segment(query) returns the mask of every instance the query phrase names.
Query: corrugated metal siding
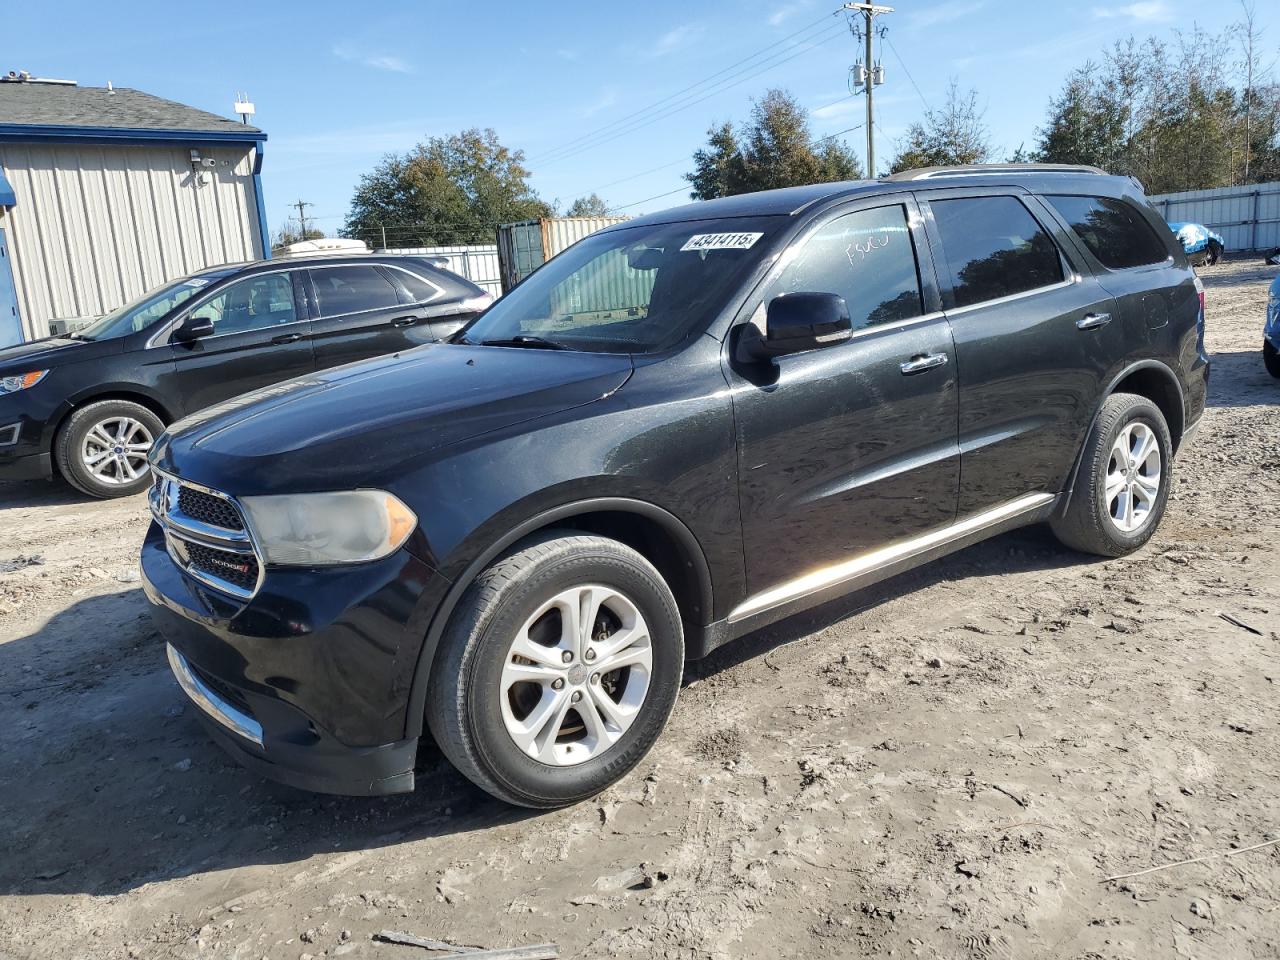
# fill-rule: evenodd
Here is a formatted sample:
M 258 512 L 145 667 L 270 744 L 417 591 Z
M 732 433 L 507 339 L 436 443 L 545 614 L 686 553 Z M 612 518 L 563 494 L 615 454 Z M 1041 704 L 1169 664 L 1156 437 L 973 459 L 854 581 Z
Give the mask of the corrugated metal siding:
M 627 221 L 628 217 L 574 217 L 533 220 L 501 225 L 498 232 L 500 275 L 504 287 L 507 291 L 548 260 L 579 240 L 607 226 Z
M 394 254 L 444 257 L 448 259 L 448 269 L 482 287 L 496 298 L 503 294 L 497 245 L 453 245 L 449 246 L 435 246 L 387 248 L 377 251 Z
M 1200 223 L 1223 235 L 1227 250 L 1268 250 L 1280 246 L 1280 182 L 1267 183 L 1151 196 L 1149 200 L 1167 221 L 1183 221 Z
M 262 256 L 252 178 L 253 150 L 236 147 L 200 147 L 202 156 L 216 159 L 216 168 L 193 170 L 188 147 L 66 144 L 0 144 L 0 163 L 18 199 L 9 217 L 15 281 L 28 338 L 46 335 L 50 319 L 98 316 L 137 297 L 158 284 L 215 264 L 256 259 Z M 198 184 L 199 172 L 208 173 L 208 184 Z

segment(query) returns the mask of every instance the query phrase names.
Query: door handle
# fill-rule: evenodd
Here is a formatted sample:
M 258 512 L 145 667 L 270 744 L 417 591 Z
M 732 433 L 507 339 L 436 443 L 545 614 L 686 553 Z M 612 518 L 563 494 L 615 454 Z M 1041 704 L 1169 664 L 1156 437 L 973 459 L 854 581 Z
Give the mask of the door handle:
M 272 343 L 281 345 L 296 342 L 303 338 L 301 333 L 292 333 L 279 335 L 272 338 Z
M 396 328 L 402 328 L 414 325 L 418 322 L 419 318 L 415 316 L 402 316 L 394 319 L 390 321 L 390 325 Z
M 900 364 L 900 369 L 903 375 L 912 375 L 945 365 L 948 361 L 948 356 L 944 352 L 934 354 L 925 354 L 917 356 Z
M 1077 328 L 1082 331 L 1097 329 L 1103 327 L 1111 321 L 1112 317 L 1110 313 L 1106 312 L 1100 313 L 1091 313 L 1084 316 L 1076 321 Z

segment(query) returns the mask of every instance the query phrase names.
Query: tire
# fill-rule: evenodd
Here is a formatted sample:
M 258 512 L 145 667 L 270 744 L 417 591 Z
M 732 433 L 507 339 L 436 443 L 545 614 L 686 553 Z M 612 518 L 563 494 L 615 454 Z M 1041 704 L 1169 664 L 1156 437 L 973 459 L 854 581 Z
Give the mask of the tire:
M 150 409 L 129 401 L 105 400 L 91 403 L 74 411 L 59 432 L 55 448 L 55 456 L 60 473 L 77 489 L 91 496 L 104 499 L 134 495 L 146 489 L 151 481 L 151 471 L 145 460 L 145 453 L 164 430 L 164 423 Z M 93 457 L 105 457 L 95 467 Z
M 1211 241 L 1208 245 L 1208 250 L 1206 260 L 1206 264 L 1210 266 L 1216 265 L 1221 257 L 1222 247 L 1215 242 Z
M 1166 420 L 1157 406 L 1145 397 L 1117 392 L 1106 399 L 1086 441 L 1074 489 L 1066 509 L 1051 520 L 1052 531 L 1063 544 L 1078 551 L 1109 557 L 1123 556 L 1140 548 L 1152 537 L 1165 511 L 1172 474 L 1172 443 Z M 1133 448 L 1139 440 L 1149 439 L 1155 444 L 1156 462 L 1147 453 L 1135 470 L 1125 464 L 1117 471 L 1117 445 L 1123 435 Z M 1150 494 L 1153 462 L 1155 469 L 1155 496 Z M 1132 513 L 1124 514 L 1125 497 L 1129 498 Z M 1116 482 L 1124 485 L 1117 493 Z
M 590 798 L 621 778 L 641 761 L 659 735 L 676 701 L 684 668 L 684 643 L 680 614 L 670 590 L 658 571 L 635 550 L 610 539 L 565 529 L 551 531 L 522 542 L 480 574 L 461 599 L 442 638 L 428 692 L 427 723 L 439 747 L 459 771 L 491 795 L 515 805 L 549 810 Z M 615 660 L 606 640 L 648 633 L 649 673 L 639 664 L 609 672 L 598 679 L 587 660 L 601 646 L 605 664 Z M 595 639 L 573 651 L 574 661 L 564 664 L 567 624 L 559 610 L 582 609 L 581 598 L 589 590 L 594 598 L 605 598 L 592 628 Z M 593 707 L 602 695 L 609 698 L 618 714 L 630 709 L 628 725 L 601 726 L 604 708 Z M 557 641 L 561 646 L 519 647 L 536 653 L 538 661 L 513 656 L 517 636 Z M 644 644 L 638 640 L 622 653 L 643 660 Z M 537 682 L 510 681 L 530 670 L 541 675 Z M 579 715 L 575 703 L 585 703 L 593 712 Z M 545 710 L 552 719 L 542 728 L 537 720 Z M 556 710 L 568 710 L 561 725 Z
M 1264 363 L 1267 370 L 1273 377 L 1280 379 L 1280 351 L 1268 341 L 1264 341 L 1263 350 Z

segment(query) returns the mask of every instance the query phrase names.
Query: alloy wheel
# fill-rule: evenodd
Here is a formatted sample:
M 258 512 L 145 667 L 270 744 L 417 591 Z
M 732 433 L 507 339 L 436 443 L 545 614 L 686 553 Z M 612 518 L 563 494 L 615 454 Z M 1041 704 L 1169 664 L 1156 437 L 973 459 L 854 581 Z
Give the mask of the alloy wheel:
M 145 424 L 131 417 L 119 416 L 102 420 L 93 425 L 84 436 L 80 453 L 82 463 L 95 480 L 108 485 L 123 485 L 135 482 L 148 472 L 146 457 L 154 442 L 154 436 Z
M 1162 480 L 1160 447 L 1155 432 L 1143 422 L 1131 422 L 1123 428 L 1113 444 L 1106 471 L 1104 492 L 1110 521 L 1122 532 L 1133 533 L 1142 527 L 1150 518 L 1156 506 Z
M 621 592 L 603 585 L 587 584 L 564 590 L 540 605 L 521 627 L 508 650 L 501 677 L 501 707 L 506 730 L 520 750 L 547 765 L 566 766 L 583 763 L 607 751 L 623 737 L 640 711 L 649 690 L 654 660 L 649 630 L 636 604 Z

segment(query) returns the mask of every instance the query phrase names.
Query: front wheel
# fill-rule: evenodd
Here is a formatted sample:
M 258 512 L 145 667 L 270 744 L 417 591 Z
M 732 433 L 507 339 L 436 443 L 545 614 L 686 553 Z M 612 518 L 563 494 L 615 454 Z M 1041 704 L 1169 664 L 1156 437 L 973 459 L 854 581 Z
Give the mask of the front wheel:
M 685 663 L 681 619 L 671 591 L 657 570 L 639 553 L 611 539 L 560 529 L 527 541 L 482 572 L 460 601 L 441 642 L 428 695 L 428 724 L 441 750 L 462 773 L 487 792 L 514 805 L 549 809 L 589 798 L 620 779 L 644 757 L 660 733 L 674 705 Z
M 59 472 L 77 489 L 94 497 L 111 498 L 132 495 L 145 490 L 150 482 L 150 470 L 146 458 L 155 440 L 165 430 L 162 421 L 149 409 L 133 402 L 121 400 L 105 400 L 92 403 L 74 411 L 60 430 L 55 453 Z
M 1210 266 L 1216 265 L 1221 258 L 1223 247 L 1215 242 L 1211 241 L 1208 245 L 1208 250 L 1206 260 L 1206 264 Z
M 1263 350 L 1264 363 L 1267 370 L 1273 377 L 1280 379 L 1280 351 L 1268 341 L 1264 341 Z
M 1165 511 L 1171 478 L 1172 446 L 1167 423 L 1159 408 L 1147 398 L 1135 394 L 1116 393 L 1107 398 L 1086 442 L 1075 486 L 1066 510 L 1052 519 L 1051 526 L 1059 541 L 1078 551 L 1116 558 L 1137 550 L 1151 538 Z

